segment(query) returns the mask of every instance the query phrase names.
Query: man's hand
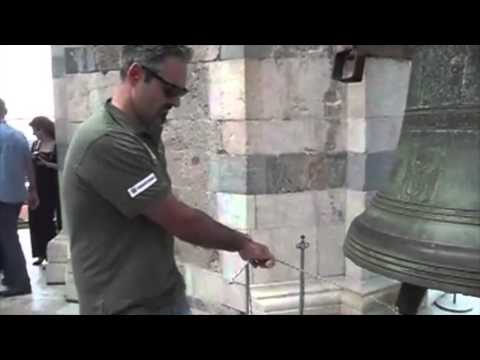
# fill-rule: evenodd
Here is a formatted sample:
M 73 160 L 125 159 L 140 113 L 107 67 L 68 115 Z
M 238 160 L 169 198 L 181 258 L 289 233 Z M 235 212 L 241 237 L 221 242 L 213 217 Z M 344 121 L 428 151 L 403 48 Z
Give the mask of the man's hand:
M 246 242 L 246 243 L 243 249 L 239 253 L 239 254 L 243 260 L 251 262 L 254 267 L 268 268 L 269 269 L 274 267 L 275 263 L 275 259 L 268 248 L 268 247 L 250 240 Z
M 38 196 L 37 191 L 32 189 L 32 190 L 29 191 L 28 196 L 28 205 L 31 210 L 35 210 L 39 205 L 40 201 Z

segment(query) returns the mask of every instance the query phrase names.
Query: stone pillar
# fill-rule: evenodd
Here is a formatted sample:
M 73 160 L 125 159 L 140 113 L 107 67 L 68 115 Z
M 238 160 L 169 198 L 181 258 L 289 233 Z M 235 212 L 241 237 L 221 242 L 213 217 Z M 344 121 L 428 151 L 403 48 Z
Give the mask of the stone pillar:
M 91 114 L 93 109 L 110 97 L 112 87 L 119 81 L 118 66 L 118 46 L 81 46 L 77 45 L 61 46 L 54 45 L 52 49 L 52 59 L 54 82 L 55 119 L 59 166 L 59 176 L 62 177 L 64 161 L 68 145 L 75 131 Z M 47 284 L 66 284 L 65 296 L 68 301 L 76 301 L 77 297 L 70 261 L 68 230 L 68 223 L 63 215 L 63 230 L 48 246 L 49 262 L 47 266 Z
M 68 141 L 67 140 L 68 125 L 67 114 L 67 102 L 65 84 L 64 78 L 66 74 L 65 46 L 52 45 L 52 68 L 54 87 L 54 102 L 56 134 L 58 158 L 58 168 L 59 178 L 61 179 L 63 168 L 63 162 L 65 155 Z M 60 284 L 65 284 L 65 274 L 69 256 L 67 226 L 65 217 L 62 213 L 63 224 L 63 228 L 60 234 L 48 244 L 47 251 L 48 256 L 47 273 L 47 284 L 51 285 Z
M 380 58 L 367 58 L 365 74 L 363 83 L 348 84 L 347 141 L 348 161 L 346 199 L 346 225 L 344 229 L 348 230 L 352 221 L 363 212 L 376 191 L 381 190 L 391 168 L 393 158 L 400 136 L 406 104 L 410 72 L 410 61 Z M 346 264 L 346 286 L 352 291 L 344 297 L 344 313 L 365 313 L 372 303 L 367 300 L 373 293 L 377 296 L 383 293 L 385 300 L 393 303 L 398 286 L 396 282 L 386 279 L 360 268 L 347 259 Z
M 329 45 L 292 46 L 286 45 L 245 45 L 241 46 L 222 46 L 220 58 L 210 69 L 210 115 L 221 123 L 223 152 L 212 164 L 211 175 L 215 182 L 218 219 L 227 225 L 248 233 L 256 240 L 269 245 L 278 258 L 298 267 L 299 255 L 296 245 L 303 234 L 311 245 L 306 254 L 306 271 L 326 277 L 344 276 L 344 260 L 342 248 L 344 236 L 345 193 L 344 189 L 347 157 L 345 150 L 345 87 L 330 79 L 334 47 Z M 279 264 L 274 270 L 253 270 L 254 312 L 266 314 L 293 314 L 298 312 L 298 272 Z M 315 280 L 307 282 L 306 312 L 312 314 L 340 312 L 340 291 L 327 284 Z M 221 261 L 224 278 L 227 282 L 244 264 L 236 254 L 222 253 Z M 230 286 L 225 300 L 227 305 L 240 310 L 244 310 L 244 289 L 240 286 Z

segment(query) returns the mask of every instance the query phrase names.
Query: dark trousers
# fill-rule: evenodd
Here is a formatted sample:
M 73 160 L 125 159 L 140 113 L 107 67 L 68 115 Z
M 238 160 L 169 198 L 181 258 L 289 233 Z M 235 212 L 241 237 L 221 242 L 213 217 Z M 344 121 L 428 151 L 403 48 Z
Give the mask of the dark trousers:
M 9 288 L 18 289 L 26 289 L 30 288 L 30 280 L 27 271 L 25 258 L 18 238 L 17 227 L 18 219 L 21 207 L 22 204 L 11 204 L 0 202 L 0 256 L 2 256 L 2 260 L 0 262 L 3 266 L 5 280 Z
M 411 284 L 403 283 L 401 287 L 397 301 L 397 306 L 401 315 L 416 315 L 424 298 L 426 294 L 428 289 Z

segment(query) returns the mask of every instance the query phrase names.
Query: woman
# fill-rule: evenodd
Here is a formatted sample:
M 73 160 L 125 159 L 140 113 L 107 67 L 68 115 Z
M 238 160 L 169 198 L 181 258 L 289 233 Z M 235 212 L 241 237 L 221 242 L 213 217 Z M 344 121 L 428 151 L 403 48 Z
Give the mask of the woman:
M 34 135 L 39 139 L 32 144 L 32 153 L 35 172 L 37 183 L 37 188 L 40 204 L 35 210 L 29 210 L 29 218 L 32 252 L 32 256 L 38 259 L 32 264 L 38 266 L 42 265 L 47 259 L 47 248 L 48 242 L 56 236 L 57 232 L 61 230 L 61 217 L 60 210 L 57 158 L 54 123 L 46 117 L 36 117 L 30 122 Z

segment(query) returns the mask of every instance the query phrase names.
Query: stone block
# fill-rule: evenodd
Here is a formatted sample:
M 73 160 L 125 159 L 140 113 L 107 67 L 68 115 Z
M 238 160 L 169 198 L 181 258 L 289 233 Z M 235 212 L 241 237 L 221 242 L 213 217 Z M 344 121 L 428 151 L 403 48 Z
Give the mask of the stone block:
M 93 45 L 92 49 L 94 53 L 97 70 L 101 72 L 106 73 L 110 71 L 119 71 L 121 66 L 120 62 L 123 45 Z
M 222 45 L 220 48 L 220 59 L 223 60 L 241 59 L 245 58 L 245 45 Z
M 185 264 L 191 264 L 201 268 L 208 269 L 214 271 L 220 271 L 219 265 L 217 259 L 217 255 L 215 250 L 207 249 L 197 246 L 179 240 L 175 242 L 175 253 L 178 258 L 178 260 Z
M 65 94 L 63 95 L 67 104 L 67 118 L 69 122 L 82 122 L 89 118 L 96 109 L 108 98 L 112 96 L 114 86 L 119 83 L 119 74 L 115 70 L 105 75 L 100 73 L 68 75 L 65 79 Z
M 348 231 L 352 221 L 358 216 L 365 211 L 366 207 L 366 200 L 367 194 L 362 191 L 346 190 L 346 215 L 345 219 L 346 231 Z
M 218 192 L 229 192 L 243 194 L 270 194 L 293 193 L 311 190 L 323 190 L 329 188 L 342 188 L 345 183 L 347 162 L 345 153 L 331 154 L 314 154 L 299 153 L 295 154 L 283 154 L 279 156 L 267 155 L 229 156 L 219 156 L 213 163 L 210 172 L 212 179 L 211 189 Z
M 251 154 L 269 154 L 277 155 L 285 153 L 295 153 L 304 151 L 310 141 L 305 132 L 304 121 L 248 121 L 248 152 Z
M 275 46 L 273 45 L 245 45 L 245 55 L 247 58 L 254 59 L 262 59 L 267 58 L 272 56 Z
M 327 58 L 332 58 L 335 51 L 335 45 L 273 45 L 272 48 L 272 56 L 275 58 L 302 57 L 310 56 L 314 55 L 321 56 Z
M 47 280 L 47 285 L 65 284 L 65 279 L 66 263 L 48 263 L 46 268 Z
M 65 277 L 65 297 L 68 302 L 72 302 L 76 303 L 80 300 L 78 300 L 78 295 L 74 280 L 71 264 L 69 263 L 66 268 Z
M 256 221 L 256 201 L 255 196 L 244 195 L 240 194 L 236 194 L 216 193 L 217 201 L 217 218 L 221 223 L 238 230 L 243 230 L 254 229 L 256 226 L 255 219 Z
M 52 56 L 52 75 L 54 79 L 62 78 L 65 74 L 66 72 L 66 68 L 65 59 L 62 55 L 62 57 L 56 56 Z
M 265 158 L 265 168 L 263 172 L 259 170 L 259 165 L 256 172 L 258 178 L 253 177 L 250 169 L 253 168 L 256 160 L 257 164 L 261 164 L 262 158 L 253 156 L 249 158 L 249 172 L 248 187 L 249 193 L 266 194 L 271 194 L 297 192 L 312 190 L 321 190 L 331 187 L 343 187 L 346 162 L 343 154 L 334 154 L 330 155 L 320 154 L 299 154 L 284 154 L 277 157 L 269 156 Z M 261 176 L 265 176 L 265 189 L 262 189 L 263 182 Z
M 330 153 L 341 153 L 346 151 L 347 147 L 347 136 L 348 122 L 343 118 L 326 118 L 326 131 L 325 142 L 323 146 L 323 151 Z M 315 136 L 318 142 L 320 138 L 317 134 Z
M 394 315 L 393 307 L 395 303 L 398 294 L 399 286 L 399 282 L 377 275 L 371 274 L 363 279 L 353 278 L 348 276 L 338 283 L 344 286 L 344 290 L 341 297 L 342 303 L 342 314 L 368 315 L 372 314 L 383 315 Z
M 364 191 L 366 187 L 366 167 L 367 155 L 363 153 L 348 153 L 347 175 L 347 179 L 346 183 L 349 190 Z
M 184 120 L 175 120 L 167 122 L 162 135 L 162 139 L 167 153 L 178 153 L 182 152 L 186 154 L 203 158 L 207 157 L 211 157 L 217 154 L 222 147 L 221 136 L 221 123 L 206 118 L 200 118 L 194 121 Z M 203 165 L 194 161 L 189 166 Z
M 326 164 L 328 171 L 328 187 L 333 189 L 336 188 L 340 188 L 344 187 L 346 179 L 346 174 L 347 158 L 345 153 L 339 153 L 335 154 L 327 155 L 326 160 Z
M 221 54 L 220 56 L 222 60 L 231 59 L 240 59 L 244 58 L 255 59 L 261 59 L 270 57 L 273 55 L 274 45 L 221 45 Z
M 280 228 L 285 227 L 303 227 L 307 228 L 315 226 L 318 220 L 316 217 L 316 209 L 314 203 L 315 197 L 314 192 L 302 192 L 298 193 L 261 195 L 256 195 L 256 227 L 263 230 Z
M 379 58 L 367 58 L 365 73 L 366 95 L 366 118 L 389 117 L 403 117 L 404 112 L 406 107 L 410 76 L 411 63 L 407 60 L 403 60 Z
M 69 251 L 69 242 L 68 237 L 64 234 L 59 234 L 56 238 L 49 242 L 47 248 L 49 263 L 65 263 L 68 261 Z
M 188 71 L 187 86 L 189 89 L 189 93 L 181 99 L 181 106 L 172 110 L 168 118 L 175 120 L 187 120 L 196 121 L 200 119 L 207 119 L 210 117 L 209 102 L 209 92 L 210 86 L 217 86 L 217 84 L 209 84 L 210 80 L 209 75 L 209 65 L 202 63 L 189 64 Z
M 243 120 L 246 118 L 245 75 L 245 60 L 229 60 L 209 63 L 209 105 L 211 118 L 215 120 Z
M 325 96 L 330 87 L 331 79 L 331 64 L 328 59 L 319 57 L 300 58 L 282 59 L 276 61 L 269 59 L 261 61 L 248 59 L 246 69 L 246 78 L 247 118 L 254 120 L 268 120 L 275 119 L 279 120 L 324 118 Z
M 245 58 L 245 45 L 221 45 L 220 56 L 221 60 L 241 59 Z
M 342 143 L 342 127 L 339 122 L 331 121 L 325 121 L 321 119 L 304 119 L 306 120 L 274 121 L 247 121 L 248 145 L 248 154 L 258 154 L 275 155 L 319 151 L 324 152 L 337 151 L 341 151 L 344 147 Z
M 209 163 L 209 187 L 212 191 L 228 193 L 245 194 L 247 193 L 247 158 L 238 156 L 218 156 Z
M 236 276 L 246 264 L 243 260 L 238 254 L 238 253 L 222 251 L 220 254 L 220 260 L 223 279 L 228 283 L 233 280 L 234 276 Z M 245 282 L 245 274 L 241 274 L 238 278 L 235 279 L 235 283 L 244 284 Z
M 67 80 L 63 78 L 58 78 L 53 80 L 53 87 L 54 95 L 53 93 L 54 101 L 54 111 L 56 122 L 60 119 L 68 119 L 68 105 L 66 88 L 67 84 Z
M 349 118 L 347 122 L 346 129 L 346 147 L 347 151 L 355 153 L 365 153 L 367 150 L 367 124 L 365 118 Z
M 92 113 L 99 107 L 105 103 L 107 99 L 111 98 L 113 94 L 114 87 L 120 83 L 120 76 L 119 71 L 111 71 L 105 74 L 97 73 L 89 78 L 88 86 L 88 90 L 89 94 L 88 101 L 88 110 Z
M 346 259 L 345 262 L 345 273 L 347 278 L 350 278 L 358 282 L 360 282 L 368 280 L 376 276 L 377 275 L 373 273 L 358 266 L 348 259 Z
M 90 111 L 88 106 L 89 88 L 89 79 L 96 76 L 92 74 L 74 74 L 65 76 L 66 88 L 65 98 L 66 97 L 68 115 L 67 118 L 69 122 L 78 122 L 85 121 L 90 115 Z
M 293 282 L 285 293 L 277 294 L 273 295 L 275 291 L 271 291 L 272 295 L 262 298 L 257 298 L 257 290 L 255 287 L 252 294 L 255 298 L 254 315 L 299 315 L 299 285 Z M 304 315 L 335 315 L 340 313 L 340 302 L 341 296 L 339 291 L 335 289 L 322 289 L 321 285 L 306 283 L 305 290 L 305 302 Z M 272 290 L 278 287 L 283 287 L 283 284 L 269 286 Z
M 95 56 L 93 49 L 88 46 L 82 47 L 71 47 L 65 48 L 65 70 L 67 74 L 88 73 L 97 71 L 96 65 Z
M 208 62 L 218 60 L 220 55 L 220 45 L 187 45 L 193 49 L 194 53 L 193 57 L 192 62 Z
M 344 224 L 346 207 L 346 195 L 344 189 L 329 189 L 331 190 L 317 191 L 312 191 L 313 198 L 316 224 L 320 226 L 338 224 Z
M 346 90 L 347 94 L 347 115 L 348 119 L 354 120 L 365 119 L 367 115 L 366 108 L 366 82 L 365 81 L 358 83 L 353 83 L 348 85 Z
M 231 121 L 226 122 L 222 122 L 222 138 L 223 148 L 228 154 L 235 155 L 246 155 L 247 151 L 247 140 L 250 141 L 250 137 L 247 138 L 247 122 Z
M 389 178 L 396 159 L 396 151 L 388 151 L 384 152 L 372 153 L 368 155 L 366 163 L 366 167 L 365 171 L 366 177 L 366 182 L 365 191 L 383 191 L 388 184 Z
M 345 274 L 345 260 L 343 250 L 343 245 L 345 237 L 345 228 L 344 224 L 335 224 L 318 226 L 317 231 L 318 268 L 317 270 L 318 274 L 325 277 L 332 276 L 337 276 Z
M 396 149 L 398 145 L 402 129 L 403 121 L 403 117 L 396 117 L 367 118 L 366 139 L 366 148 L 369 153 L 388 151 L 392 151 Z
M 185 273 L 184 277 L 186 285 L 186 290 L 187 296 L 200 299 L 205 302 L 209 303 L 224 304 L 224 297 L 227 290 L 225 281 L 220 274 L 209 271 L 190 264 L 185 264 Z

